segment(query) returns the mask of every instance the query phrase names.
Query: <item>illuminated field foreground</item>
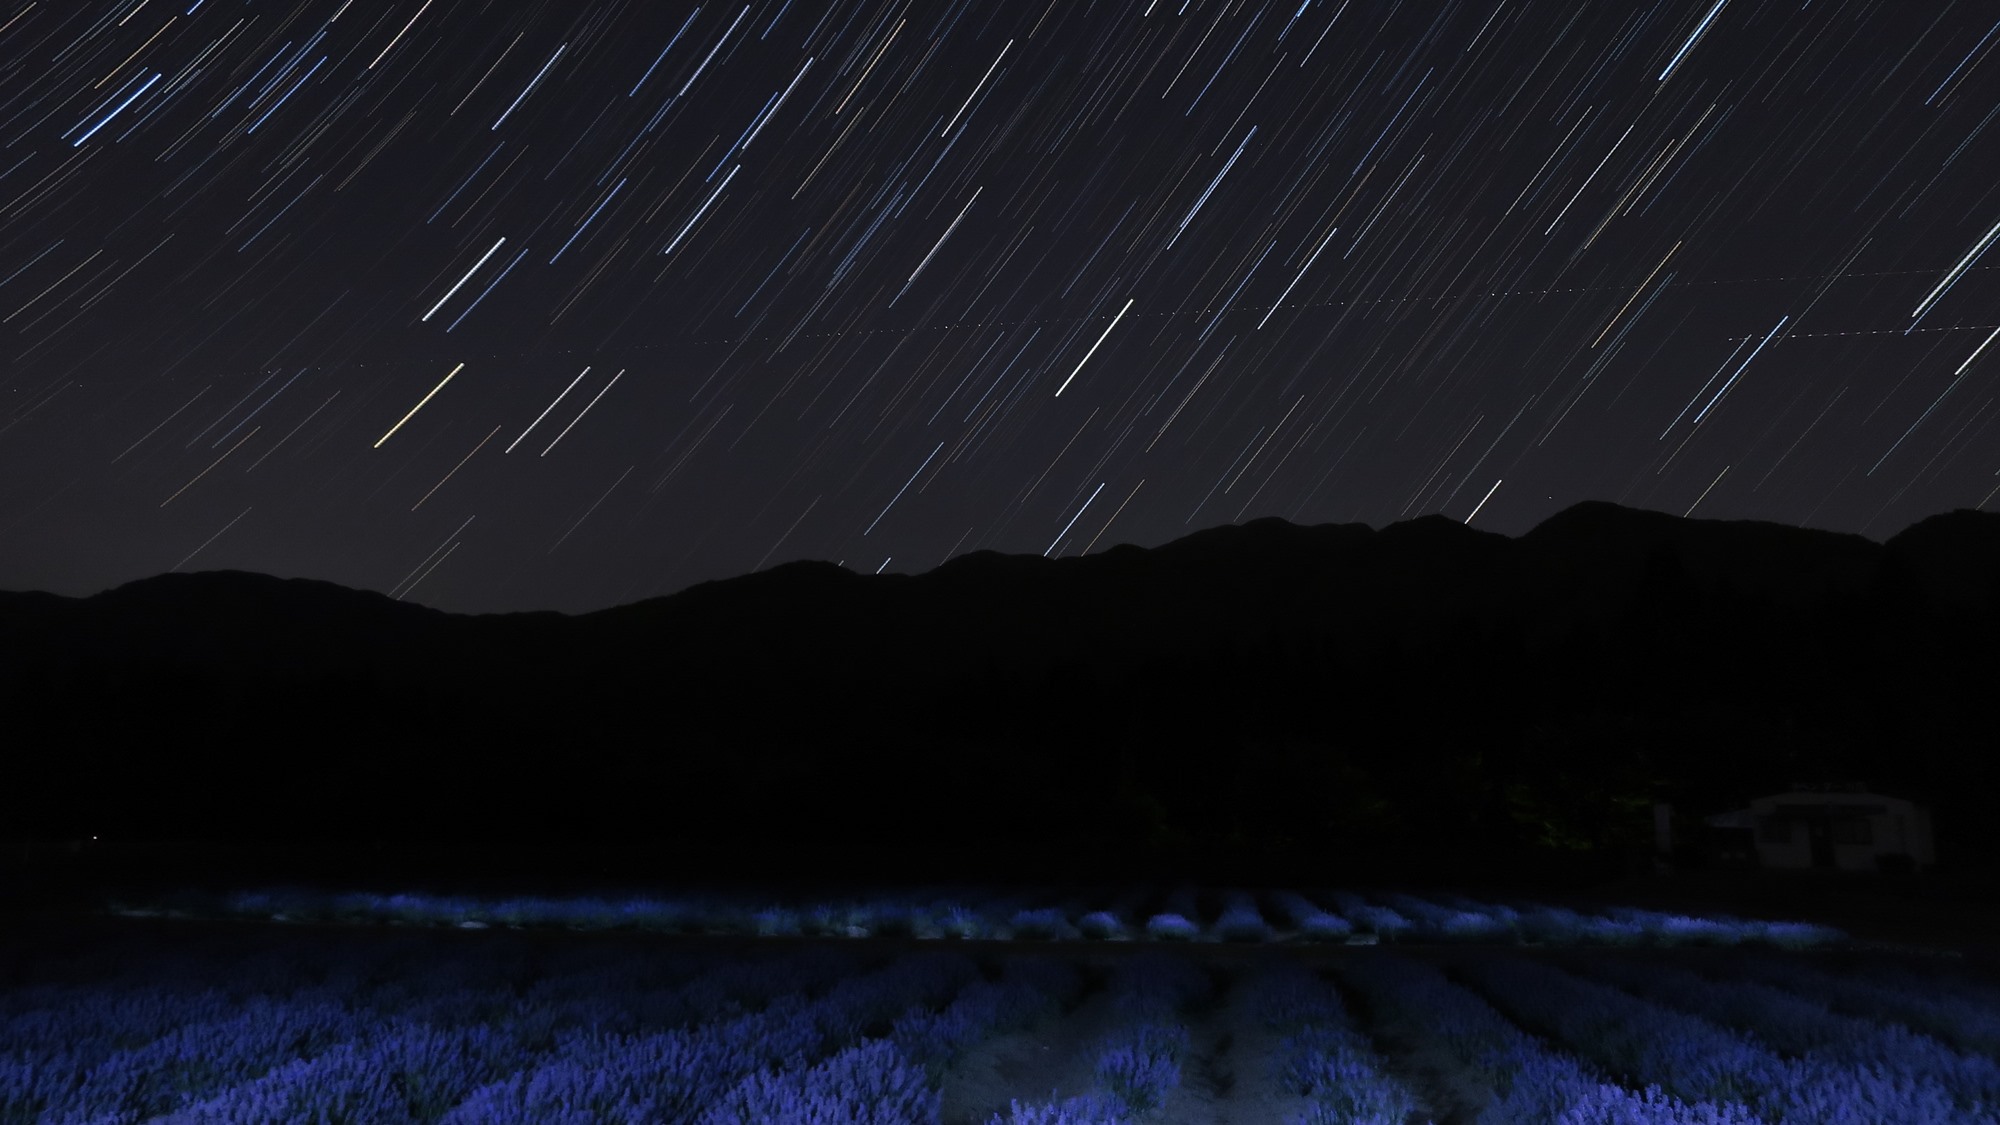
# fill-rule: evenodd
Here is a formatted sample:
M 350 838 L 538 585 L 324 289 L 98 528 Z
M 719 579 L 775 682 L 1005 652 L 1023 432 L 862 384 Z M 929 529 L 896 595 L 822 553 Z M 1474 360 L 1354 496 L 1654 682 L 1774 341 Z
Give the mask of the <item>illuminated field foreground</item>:
M 750 908 L 710 902 L 517 900 L 490 904 L 409 896 L 238 894 L 225 905 L 240 922 L 199 922 L 191 896 L 171 907 L 182 918 L 70 917 L 0 937 L 11 986 L 0 998 L 0 1121 L 655 1122 L 874 1122 L 1002 1125 L 1204 1121 L 1609 1123 L 1992 1122 L 2000 1091 L 2000 990 L 1937 959 L 1847 948 L 1829 931 L 1621 911 L 1595 915 L 1394 895 L 1181 892 L 1045 905 L 1024 898 Z M 401 921 L 388 925 L 272 925 L 272 914 L 299 921 Z M 643 930 L 740 935 L 734 942 L 686 940 Z M 827 940 L 756 940 L 758 934 L 838 935 Z M 1603 948 L 1683 942 L 1711 948 Z

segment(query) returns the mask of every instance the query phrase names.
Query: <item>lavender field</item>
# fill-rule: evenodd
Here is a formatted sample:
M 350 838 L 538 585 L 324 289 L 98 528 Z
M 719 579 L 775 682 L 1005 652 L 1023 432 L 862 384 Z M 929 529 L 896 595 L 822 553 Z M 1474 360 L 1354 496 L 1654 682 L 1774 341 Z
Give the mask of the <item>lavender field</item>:
M 1527 1123 L 2000 1122 L 2000 990 L 1935 959 L 1850 948 L 1828 931 L 1620 911 L 1589 915 L 1428 895 L 1179 890 L 1124 896 L 957 895 L 955 899 L 771 905 L 728 916 L 721 900 L 683 900 L 670 925 L 666 900 L 513 900 L 265 892 L 117 910 L 184 917 L 81 919 L 0 944 L 0 1122 L 710 1123 L 1511 1122 Z

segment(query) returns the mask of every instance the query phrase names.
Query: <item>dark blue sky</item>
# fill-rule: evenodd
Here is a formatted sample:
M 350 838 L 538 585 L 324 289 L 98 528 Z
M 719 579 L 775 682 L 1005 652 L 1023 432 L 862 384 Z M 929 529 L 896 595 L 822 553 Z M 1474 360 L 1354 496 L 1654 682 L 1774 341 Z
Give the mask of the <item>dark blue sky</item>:
M 1980 3 L 1486 0 L 786 2 L 17 0 L 0 13 L 0 587 L 83 593 L 171 569 L 240 568 L 329 579 L 455 610 L 594 609 L 801 557 L 913 572 L 975 548 L 1068 555 L 1264 516 L 1379 525 L 1436 511 L 1511 535 L 1582 498 L 1887 536 L 1932 512 L 1994 503 L 2000 310 L 2000 13 Z

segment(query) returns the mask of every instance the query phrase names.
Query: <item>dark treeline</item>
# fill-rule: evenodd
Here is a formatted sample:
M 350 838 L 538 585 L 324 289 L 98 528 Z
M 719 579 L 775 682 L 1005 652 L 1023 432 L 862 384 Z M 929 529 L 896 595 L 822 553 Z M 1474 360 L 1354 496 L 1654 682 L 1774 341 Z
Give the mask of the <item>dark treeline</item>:
M 237 842 L 249 853 L 284 842 L 325 841 L 360 854 L 410 845 L 601 844 L 690 876 L 1118 877 L 1153 874 L 1250 881 L 1425 877 L 1470 882 L 1535 872 L 1611 872 L 1648 852 L 1653 800 L 1714 812 L 1801 780 L 1854 779 L 1934 806 L 1942 861 L 1980 869 L 2000 859 L 1994 702 L 2000 671 L 2000 516 L 1961 511 L 1925 520 L 1887 542 L 1752 522 L 1699 521 L 1587 502 L 1512 540 L 1432 516 L 1381 529 L 1262 521 L 1205 531 L 1152 551 L 1127 546 L 1074 560 L 973 553 L 921 576 L 859 576 L 825 563 L 797 563 L 590 615 L 453 616 L 322 583 L 231 573 L 160 576 L 86 599 L 0 594 L 0 696 L 10 749 L 0 811 L 15 836 Z

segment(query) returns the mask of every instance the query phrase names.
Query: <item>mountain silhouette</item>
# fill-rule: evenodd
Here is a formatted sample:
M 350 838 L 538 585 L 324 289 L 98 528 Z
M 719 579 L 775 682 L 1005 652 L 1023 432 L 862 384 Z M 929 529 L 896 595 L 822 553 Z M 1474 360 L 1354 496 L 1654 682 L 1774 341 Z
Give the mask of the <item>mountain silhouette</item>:
M 1127 545 L 1064 560 L 975 551 L 921 575 L 862 576 L 825 562 L 798 562 L 591 614 L 452 615 L 323 582 L 232 572 L 160 575 L 86 598 L 0 593 L 0 702 L 12 733 L 5 816 L 28 836 L 155 840 L 599 842 L 750 872 L 933 867 L 948 875 L 1003 867 L 1327 875 L 1620 865 L 1645 850 L 1652 800 L 1719 810 L 1802 779 L 1853 778 L 1935 805 L 1942 858 L 1970 867 L 2000 860 L 2000 833 L 1981 812 L 2000 771 L 1986 700 L 2000 674 L 2000 516 L 1965 510 L 1927 518 L 1887 541 L 1752 521 L 1699 520 L 1587 501 L 1512 539 L 1433 515 L 1380 528 L 1267 520 L 1210 528 L 1150 550 Z

